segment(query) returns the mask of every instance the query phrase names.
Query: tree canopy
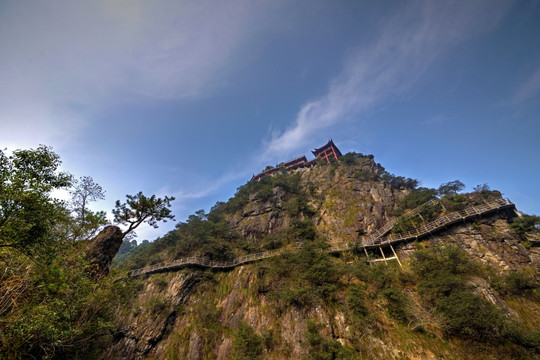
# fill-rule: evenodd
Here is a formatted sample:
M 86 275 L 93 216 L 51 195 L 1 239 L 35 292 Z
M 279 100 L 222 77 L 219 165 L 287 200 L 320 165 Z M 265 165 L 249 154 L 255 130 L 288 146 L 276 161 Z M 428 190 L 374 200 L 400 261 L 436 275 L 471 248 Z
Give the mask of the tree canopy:
M 438 189 L 438 194 L 439 196 L 443 196 L 454 195 L 461 191 L 465 188 L 465 184 L 459 180 L 455 180 L 445 183 L 441 184 Z
M 73 234 L 75 239 L 88 239 L 95 235 L 96 231 L 101 225 L 105 225 L 107 221 L 105 211 L 92 212 L 88 207 L 90 202 L 105 199 L 105 192 L 99 184 L 95 183 L 92 177 L 88 176 L 83 176 L 78 180 L 73 180 L 73 186 L 70 192 L 72 196 L 71 203 L 71 209 L 75 214 Z
M 116 202 L 115 209 L 112 210 L 115 222 L 129 227 L 124 232 L 124 237 L 144 222 L 155 228 L 159 226 L 156 224 L 160 221 L 166 222 L 169 219 L 174 220 L 174 215 L 171 215 L 170 204 L 174 199 L 174 197 L 170 197 L 158 198 L 154 195 L 147 197 L 141 192 L 135 195 L 126 195 L 127 199 L 125 203 L 121 203 L 119 200 Z
M 42 145 L 36 149 L 16 150 L 9 156 L 0 150 L 0 247 L 16 249 L 28 255 L 32 255 L 39 248 L 43 248 L 52 241 L 56 223 L 66 215 L 65 209 L 60 201 L 51 198 L 51 192 L 56 189 L 68 188 L 71 182 L 71 175 L 57 170 L 61 162 L 58 155 L 53 152 L 51 148 Z

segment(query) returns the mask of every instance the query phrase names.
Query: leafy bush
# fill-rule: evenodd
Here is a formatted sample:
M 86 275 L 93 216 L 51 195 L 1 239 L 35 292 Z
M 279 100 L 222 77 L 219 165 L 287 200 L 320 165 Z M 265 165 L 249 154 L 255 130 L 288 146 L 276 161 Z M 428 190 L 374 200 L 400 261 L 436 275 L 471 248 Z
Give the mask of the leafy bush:
M 503 311 L 499 308 L 472 292 L 466 280 L 466 276 L 479 272 L 479 266 L 471 262 L 463 251 L 453 247 L 434 247 L 427 249 L 419 250 L 414 253 L 411 266 L 418 279 L 418 288 L 425 301 L 433 307 L 436 313 L 440 315 L 444 331 L 448 336 L 456 336 L 466 339 L 474 339 L 475 341 L 496 343 L 504 339 L 526 346 L 539 346 L 540 334 L 523 330 L 507 319 Z M 516 291 L 524 287 L 530 287 L 530 283 L 517 274 L 511 274 L 508 280 L 503 281 Z
M 238 327 L 234 333 L 233 346 L 233 351 L 231 359 L 236 360 L 244 360 L 259 359 L 262 354 L 262 338 L 256 334 L 252 328 L 245 323 L 241 321 L 238 326 Z
M 436 198 L 437 190 L 429 188 L 421 187 L 412 190 L 409 194 L 402 199 L 398 201 L 398 207 L 402 209 L 413 209 L 428 201 Z
M 540 224 L 540 217 L 533 215 L 522 215 L 524 216 L 514 218 L 511 224 L 510 223 L 510 228 L 517 234 L 522 237 L 528 232 L 535 230 Z
M 152 281 L 155 285 L 161 289 L 167 288 L 168 282 L 162 275 L 157 275 L 152 278 Z
M 6 309 L 1 313 L 0 330 L 0 354 L 13 354 L 15 358 L 35 358 L 46 359 L 50 358 L 91 359 L 97 357 L 103 342 L 109 342 L 114 328 L 112 320 L 114 308 L 118 305 L 127 303 L 139 288 L 139 282 L 133 281 L 115 282 L 108 278 L 101 279 L 98 284 L 87 270 L 80 244 L 65 245 L 63 252 L 47 264 L 31 265 L 18 281 L 22 281 L 26 289 L 16 301 L 17 306 Z M 0 283 L 0 298 L 9 293 L 7 286 L 11 279 L 1 278 Z M 0 256 L 0 263 L 4 263 Z
M 512 271 L 505 274 L 499 279 L 494 283 L 494 287 L 500 292 L 504 294 L 510 295 L 527 296 L 536 298 L 540 299 L 538 291 L 540 288 L 540 284 L 533 276 L 529 275 L 522 271 Z
M 283 246 L 284 244 L 284 240 L 285 236 L 281 233 L 280 234 L 274 233 L 270 233 L 263 238 L 261 242 L 261 248 L 264 250 L 274 250 L 279 248 Z
M 382 290 L 381 294 L 386 300 L 386 308 L 389 316 L 397 320 L 405 323 L 411 320 L 413 316 L 409 308 L 409 304 L 407 299 L 399 288 L 394 286 L 395 287 L 387 287 Z
M 344 346 L 339 342 L 335 340 L 330 340 L 323 337 L 320 333 L 320 325 L 309 319 L 307 322 L 306 341 L 309 346 L 308 355 L 304 358 L 307 360 L 322 360 L 345 359 L 354 359 L 354 354 L 350 348 Z
M 418 250 L 413 254 L 413 260 L 411 263 L 411 267 L 419 279 L 418 285 L 420 293 L 428 302 L 432 303 L 436 300 L 443 297 L 448 296 L 454 291 L 461 291 L 465 289 L 465 283 L 462 278 L 463 275 L 473 273 L 475 266 L 468 259 L 466 254 L 460 249 L 453 247 L 434 247 L 430 248 Z
M 368 316 L 369 314 L 368 308 L 365 305 L 365 301 L 366 301 L 363 288 L 357 285 L 351 285 L 349 288 L 348 302 L 348 306 L 352 311 L 353 315 L 358 319 L 361 320 Z
M 338 281 L 341 273 L 326 250 L 328 246 L 323 242 L 319 240 L 311 242 L 305 242 L 298 251 L 284 254 L 269 261 L 270 266 L 261 273 L 262 278 L 259 288 L 265 292 L 269 292 L 269 296 L 282 306 L 292 305 L 302 307 L 322 300 L 326 301 L 332 298 L 338 288 Z
M 464 195 L 458 194 L 454 194 L 456 195 L 449 195 L 442 198 L 441 201 L 443 205 L 447 212 L 458 211 L 463 209 L 467 207 L 469 202 L 466 196 Z
M 474 339 L 478 341 L 488 341 L 495 342 L 502 338 L 505 333 L 506 324 L 503 312 L 479 296 L 475 294 L 465 291 L 452 291 L 449 295 L 436 300 L 436 310 L 443 315 L 443 325 L 445 332 L 449 335 L 455 335 L 468 339 Z
M 293 222 L 291 226 L 288 230 L 288 234 L 291 239 L 297 241 L 314 241 L 318 234 L 317 230 L 313 224 L 308 218 L 303 220 L 297 220 Z
M 167 302 L 165 301 L 161 298 L 156 296 L 153 296 L 148 298 L 144 304 L 145 308 L 151 312 L 154 313 L 158 313 L 166 309 L 168 306 Z

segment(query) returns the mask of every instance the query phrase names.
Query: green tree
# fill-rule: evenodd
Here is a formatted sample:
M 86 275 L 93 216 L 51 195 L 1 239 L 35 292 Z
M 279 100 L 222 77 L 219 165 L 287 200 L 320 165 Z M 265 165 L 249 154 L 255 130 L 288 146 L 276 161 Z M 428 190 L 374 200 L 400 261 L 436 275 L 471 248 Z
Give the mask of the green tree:
M 103 211 L 94 212 L 88 209 L 88 203 L 98 200 L 103 200 L 105 197 L 105 193 L 100 185 L 94 182 L 91 176 L 83 176 L 78 180 L 74 180 L 72 189 L 70 192 L 72 196 L 71 203 L 72 208 L 76 216 L 75 220 L 74 239 L 88 239 L 92 237 L 100 226 L 105 225 L 107 221 L 105 212 Z
M 459 180 L 454 180 L 440 185 L 437 191 L 439 196 L 443 196 L 454 195 L 461 191 L 465 188 L 465 184 L 463 183 Z
M 147 197 L 141 192 L 135 195 L 126 195 L 127 200 L 124 204 L 117 200 L 115 207 L 112 211 L 114 215 L 114 220 L 119 224 L 128 226 L 127 230 L 123 232 L 124 237 L 140 225 L 145 222 L 154 228 L 158 227 L 158 222 L 161 221 L 165 222 L 169 219 L 174 220 L 174 215 L 171 215 L 170 204 L 174 199 L 174 197 L 170 197 L 158 198 L 154 195 Z
M 58 155 L 53 152 L 51 148 L 42 145 L 36 149 L 20 150 L 15 150 L 11 156 L 7 156 L 4 152 L 0 150 L 0 248 L 6 248 L 15 249 L 29 256 L 35 254 L 41 249 L 45 249 L 53 241 L 55 228 L 58 222 L 67 216 L 63 203 L 52 198 L 51 194 L 52 190 L 67 188 L 70 184 L 71 176 L 64 172 L 59 172 L 58 168 L 61 163 Z

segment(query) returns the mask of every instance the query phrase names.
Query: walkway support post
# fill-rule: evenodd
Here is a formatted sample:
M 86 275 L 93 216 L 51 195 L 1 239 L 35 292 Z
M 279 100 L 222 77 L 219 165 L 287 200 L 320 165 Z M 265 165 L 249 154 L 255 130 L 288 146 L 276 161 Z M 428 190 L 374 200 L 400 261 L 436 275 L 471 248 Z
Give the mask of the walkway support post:
M 385 256 L 383 250 L 382 251 L 382 247 L 379 246 L 380 251 L 384 260 L 386 265 L 388 265 L 388 263 Z
M 369 265 L 372 266 L 371 262 L 370 261 L 368 253 L 365 246 L 364 245 L 364 249 L 363 247 L 367 260 Z
M 402 264 L 399 259 L 399 258 L 392 245 L 391 243 L 390 246 L 390 247 L 393 253 L 401 268 L 403 268 Z

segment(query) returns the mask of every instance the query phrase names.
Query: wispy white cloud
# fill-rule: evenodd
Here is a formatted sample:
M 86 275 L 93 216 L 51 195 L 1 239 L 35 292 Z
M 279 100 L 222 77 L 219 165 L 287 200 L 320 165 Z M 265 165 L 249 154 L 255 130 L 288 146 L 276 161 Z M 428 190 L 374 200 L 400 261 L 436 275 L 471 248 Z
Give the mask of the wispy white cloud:
M 258 30 L 258 19 L 268 6 L 260 6 L 245 0 L 221 2 L 206 0 L 197 1 L 155 0 L 108 0 L 82 1 L 54 0 L 42 2 L 3 2 L 0 6 L 0 84 L 0 143 L 12 146 L 32 146 L 40 142 L 58 146 L 69 144 L 88 126 L 88 116 L 118 102 L 137 102 L 143 100 L 196 98 L 210 93 L 217 88 L 225 86 L 239 47 Z
M 449 2 L 415 1 L 400 9 L 381 24 L 379 33 L 371 44 L 359 48 L 349 56 L 340 74 L 330 82 L 328 91 L 325 95 L 304 104 L 299 111 L 291 127 L 282 132 L 274 132 L 264 145 L 266 149 L 261 158 L 268 159 L 290 153 L 301 147 L 305 147 L 313 135 L 338 123 L 357 118 L 363 111 L 371 109 L 385 101 L 391 101 L 411 91 L 426 74 L 433 64 L 458 44 L 470 37 L 495 27 L 510 7 L 510 2 L 485 0 L 470 2 Z

